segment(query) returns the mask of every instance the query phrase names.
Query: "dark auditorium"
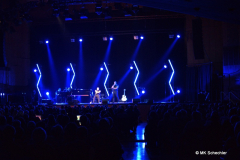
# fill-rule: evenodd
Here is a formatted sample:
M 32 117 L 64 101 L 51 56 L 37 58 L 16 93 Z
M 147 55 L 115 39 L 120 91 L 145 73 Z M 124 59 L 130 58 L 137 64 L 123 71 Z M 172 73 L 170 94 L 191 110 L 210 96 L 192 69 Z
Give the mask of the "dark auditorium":
M 240 0 L 110 0 L 0 0 L 0 160 L 240 160 Z

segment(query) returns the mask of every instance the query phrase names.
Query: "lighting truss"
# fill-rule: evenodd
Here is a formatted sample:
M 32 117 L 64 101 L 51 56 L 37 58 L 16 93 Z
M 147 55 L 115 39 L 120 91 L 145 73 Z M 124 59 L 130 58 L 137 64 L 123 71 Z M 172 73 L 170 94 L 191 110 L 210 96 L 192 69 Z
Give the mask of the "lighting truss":
M 104 61 L 104 65 L 106 69 L 107 73 L 107 75 L 104 82 L 104 86 L 107 94 L 109 97 L 108 89 L 107 91 L 106 83 L 108 79 L 109 75 L 109 72 L 105 62 Z
M 137 66 L 135 61 L 133 61 L 138 73 L 137 73 L 136 77 L 134 81 L 134 85 L 137 93 L 139 96 L 139 92 L 136 85 L 136 82 L 138 78 L 139 74 L 139 70 Z
M 36 64 L 38 71 L 40 75 L 38 79 L 37 85 L 36 86 L 39 93 L 39 96 L 42 97 L 40 90 L 38 86 L 39 86 L 39 83 L 41 79 L 41 72 L 38 64 Z
M 71 68 L 73 72 L 73 76 L 70 84 L 70 88 L 72 89 L 72 85 L 75 77 L 75 73 L 72 63 L 70 63 Z
M 168 61 L 171 67 L 172 71 L 172 73 L 169 80 L 169 85 L 171 90 L 173 94 L 174 96 L 175 94 L 175 93 L 171 85 L 171 83 L 174 73 L 174 69 L 170 60 L 169 58 Z

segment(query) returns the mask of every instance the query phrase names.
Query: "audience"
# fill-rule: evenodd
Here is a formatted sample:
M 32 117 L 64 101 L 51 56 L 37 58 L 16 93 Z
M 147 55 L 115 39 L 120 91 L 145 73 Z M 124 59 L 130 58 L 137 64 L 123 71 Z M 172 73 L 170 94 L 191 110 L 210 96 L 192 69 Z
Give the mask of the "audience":
M 53 106 L 30 105 L 18 106 L 8 105 L 10 106 L 0 106 L 0 159 L 3 160 L 16 159 L 21 160 L 44 159 L 74 159 L 93 160 L 97 159 L 112 160 L 116 160 L 121 159 L 123 152 L 122 147 L 119 140 L 123 140 L 130 135 L 130 130 L 135 131 L 138 120 L 139 112 L 136 106 L 114 106 L 110 108 L 103 106 L 90 107 L 76 106 L 72 108 L 69 106 L 63 106 L 60 108 Z M 81 118 L 77 120 L 77 114 Z
M 122 158 L 123 150 L 120 141 L 129 138 L 131 133 L 135 133 L 138 122 L 139 112 L 136 105 L 116 106 L 109 108 L 106 106 L 85 107 L 81 106 L 76 106 L 72 108 L 69 106 L 63 106 L 60 108 L 53 106 L 30 105 L 18 106 L 0 106 L 0 159 L 6 160 L 16 159 L 20 160 L 30 159 L 60 159 L 109 160 L 118 160 Z M 145 130 L 145 139 L 147 142 L 146 149 L 151 150 L 159 149 L 168 154 L 172 154 L 181 159 L 196 159 L 195 151 L 226 151 L 227 155 L 221 155 L 198 157 L 198 159 L 240 159 L 240 107 L 236 105 L 219 103 L 199 104 L 193 104 L 189 103 L 179 104 L 157 104 L 150 107 L 147 124 Z
M 160 104 L 151 106 L 148 116 L 148 122 L 145 131 L 145 136 L 147 143 L 147 148 L 151 150 L 152 148 L 159 149 L 167 153 L 172 154 L 181 159 L 227 159 L 240 159 L 240 107 L 236 105 L 215 103 L 205 104 L 193 104 L 189 103 L 183 104 L 177 103 L 179 104 Z M 201 156 L 196 156 L 195 151 L 223 151 L 227 152 L 227 155 Z

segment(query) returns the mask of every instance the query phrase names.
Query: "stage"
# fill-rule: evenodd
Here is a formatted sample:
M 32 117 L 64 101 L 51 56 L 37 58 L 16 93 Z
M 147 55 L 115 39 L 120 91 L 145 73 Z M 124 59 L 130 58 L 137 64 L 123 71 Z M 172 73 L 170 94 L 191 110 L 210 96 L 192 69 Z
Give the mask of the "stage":
M 169 104 L 178 104 L 175 102 L 165 102 L 147 103 L 141 103 L 123 102 L 118 102 L 112 103 L 114 102 L 110 102 L 105 104 L 99 103 L 78 103 L 74 104 L 64 103 L 54 103 L 50 105 L 50 104 L 45 103 L 41 103 L 38 105 L 43 105 L 47 107 L 52 107 L 54 106 L 61 109 L 65 109 L 65 107 L 69 107 L 69 106 L 73 108 L 74 107 L 85 107 L 83 108 L 89 107 L 100 106 L 104 106 L 110 108 L 114 106 L 115 105 L 116 107 L 123 106 L 124 108 L 128 106 L 129 105 L 137 105 L 137 107 L 139 111 L 140 114 L 139 119 L 140 122 L 147 122 L 147 117 L 150 110 L 150 108 L 152 105 Z

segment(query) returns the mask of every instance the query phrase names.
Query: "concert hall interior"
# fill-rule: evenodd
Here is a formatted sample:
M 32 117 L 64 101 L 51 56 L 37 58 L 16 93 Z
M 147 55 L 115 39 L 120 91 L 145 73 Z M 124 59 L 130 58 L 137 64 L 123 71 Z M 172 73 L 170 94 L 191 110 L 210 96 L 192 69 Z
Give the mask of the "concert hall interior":
M 199 1 L 193 0 L 113 0 L 109 1 L 97 0 L 1 0 L 0 5 L 0 159 L 147 159 L 211 159 L 207 155 L 211 154 L 213 159 L 225 159 L 240 158 L 240 32 L 240 2 L 234 0 L 212 1 L 203 0 Z M 197 157 L 205 152 L 205 157 Z

